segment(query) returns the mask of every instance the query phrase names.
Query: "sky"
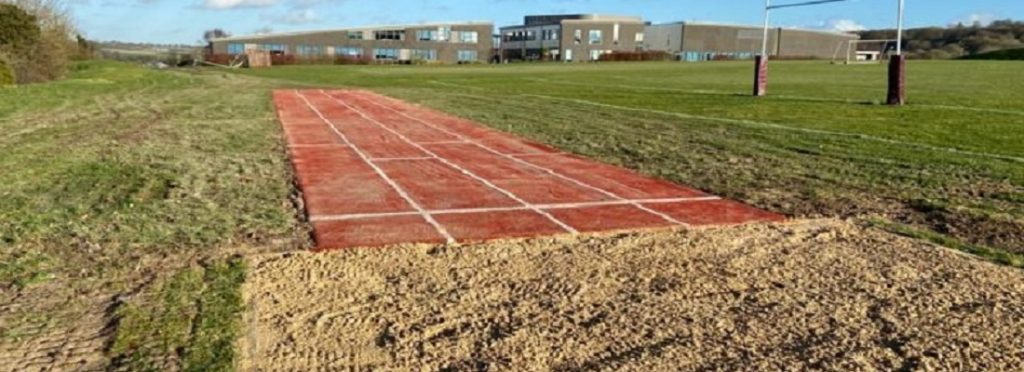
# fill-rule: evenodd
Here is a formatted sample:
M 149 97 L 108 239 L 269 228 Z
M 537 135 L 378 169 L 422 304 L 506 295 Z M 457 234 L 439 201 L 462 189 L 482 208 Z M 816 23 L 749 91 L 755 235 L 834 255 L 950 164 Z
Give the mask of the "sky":
M 67 0 L 83 33 L 91 40 L 158 43 L 199 44 L 204 30 L 220 27 L 234 35 L 261 33 L 325 29 L 376 25 L 458 21 L 493 21 L 497 27 L 522 23 L 522 16 L 530 14 L 603 13 L 641 16 L 652 22 L 697 21 L 742 24 L 760 24 L 763 20 L 764 0 Z M 779 10 L 773 13 L 772 26 L 799 27 L 845 31 L 896 27 L 896 0 L 850 0 L 846 2 L 810 7 Z M 958 23 L 989 22 L 1000 19 L 1024 19 L 1024 0 L 906 0 L 907 12 L 906 22 L 909 27 L 942 26 Z M 780 5 L 805 0 L 773 0 Z

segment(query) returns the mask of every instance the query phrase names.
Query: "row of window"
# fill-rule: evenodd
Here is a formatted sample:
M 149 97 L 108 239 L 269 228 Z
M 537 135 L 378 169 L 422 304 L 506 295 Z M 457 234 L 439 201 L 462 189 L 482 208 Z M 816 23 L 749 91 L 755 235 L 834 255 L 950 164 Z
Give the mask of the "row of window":
M 591 61 L 598 61 L 603 54 L 609 54 L 613 52 L 612 50 L 591 50 L 589 57 Z M 574 54 L 572 49 L 565 49 L 563 60 L 569 62 L 574 60 Z
M 416 30 L 416 41 L 424 41 L 445 42 L 454 41 L 462 43 L 478 43 L 479 37 L 479 33 L 475 31 L 456 31 L 454 32 L 449 28 L 442 27 L 435 30 Z
M 306 56 L 321 55 L 325 54 L 323 46 L 313 45 L 298 45 L 296 49 L 296 54 Z
M 409 58 L 413 60 L 437 61 L 438 57 L 437 50 L 431 49 L 411 49 L 409 52 Z M 401 57 L 401 50 L 394 48 L 377 48 L 373 50 L 374 59 L 379 60 L 399 60 Z M 478 60 L 478 52 L 474 50 L 461 50 L 457 51 L 457 62 L 474 62 Z
M 401 57 L 401 50 L 396 48 L 374 48 L 372 54 L 373 58 L 379 60 L 399 60 Z M 411 49 L 409 52 L 409 58 L 413 60 L 419 60 L 434 61 L 438 60 L 438 52 L 434 49 Z M 336 56 L 359 58 L 363 57 L 364 53 L 364 49 L 359 47 L 354 47 L 341 46 L 333 48 Z M 298 45 L 296 48 L 296 54 L 304 56 L 316 56 L 325 54 L 325 46 L 313 45 Z M 459 62 L 469 62 L 478 60 L 478 52 L 474 50 L 457 50 L 457 58 Z M 258 47 L 262 50 L 276 52 L 287 53 L 287 46 L 282 44 L 265 44 Z M 245 48 L 244 44 L 236 43 L 231 43 L 228 46 L 228 54 L 241 54 L 245 53 Z
M 713 52 L 699 52 L 688 51 L 679 54 L 680 60 L 689 62 L 712 61 L 719 59 L 729 59 L 748 60 L 754 58 L 755 54 L 748 52 L 729 52 L 725 53 Z
M 511 31 L 506 33 L 504 40 L 509 42 L 528 41 L 537 41 L 537 35 L 535 31 L 526 30 L 524 31 Z M 603 30 L 589 30 L 587 42 L 591 45 L 601 45 L 604 41 Z M 558 30 L 541 30 L 541 40 L 558 40 Z M 583 43 L 583 36 L 584 30 L 577 28 L 574 32 L 574 43 L 578 45 Z M 639 32 L 635 34 L 635 42 L 642 43 L 645 37 L 643 32 Z M 616 45 L 619 41 L 619 28 L 615 27 L 614 32 L 613 41 Z
M 400 57 L 400 50 L 396 48 L 377 48 L 373 50 L 373 58 L 380 60 L 398 60 Z M 433 61 L 438 59 L 437 49 L 410 49 L 410 58 L 414 60 L 424 60 Z M 314 56 L 326 54 L 325 47 L 318 45 L 297 45 L 295 53 L 304 56 Z M 340 56 L 358 58 L 363 57 L 364 49 L 360 47 L 339 46 L 334 48 L 335 55 Z M 474 50 L 458 50 L 457 56 L 459 62 L 477 61 L 478 52 Z M 288 53 L 288 49 L 287 45 L 281 44 L 265 44 L 258 47 L 261 50 L 273 52 Z M 240 43 L 230 43 L 228 46 L 228 54 L 245 54 L 245 45 Z

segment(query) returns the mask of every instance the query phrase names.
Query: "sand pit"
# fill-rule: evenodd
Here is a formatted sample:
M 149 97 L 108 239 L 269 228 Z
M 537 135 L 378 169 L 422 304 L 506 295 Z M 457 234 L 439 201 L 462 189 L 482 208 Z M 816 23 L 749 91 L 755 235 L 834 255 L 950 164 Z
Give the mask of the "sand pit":
M 576 370 L 580 369 L 651 370 L 903 369 L 907 368 L 1013 370 L 1024 364 L 1024 272 L 987 263 L 940 248 L 836 220 L 814 220 L 780 225 L 590 237 L 562 237 L 451 248 L 411 247 L 376 250 L 354 250 L 323 254 L 295 253 L 254 258 L 245 292 L 249 305 L 247 334 L 241 345 L 244 368 L 259 370 L 366 369 L 429 370 Z

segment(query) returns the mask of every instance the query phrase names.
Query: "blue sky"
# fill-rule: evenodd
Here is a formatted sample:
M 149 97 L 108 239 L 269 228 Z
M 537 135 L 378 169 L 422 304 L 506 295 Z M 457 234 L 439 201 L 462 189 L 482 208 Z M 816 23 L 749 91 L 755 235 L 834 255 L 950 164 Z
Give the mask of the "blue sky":
M 763 0 L 69 0 L 82 32 L 92 39 L 164 43 L 197 43 L 205 29 L 221 27 L 236 35 L 273 31 L 290 31 L 387 24 L 407 24 L 438 21 L 488 20 L 500 26 L 518 23 L 527 14 L 568 13 L 609 13 L 642 16 L 651 22 L 700 21 L 759 24 L 762 20 Z M 896 0 L 851 0 L 847 2 L 808 8 L 782 10 L 774 15 L 773 25 L 843 30 L 894 27 Z M 907 0 L 907 24 L 913 27 L 1010 18 L 1024 19 L 1024 0 Z M 778 3 L 794 2 L 803 0 L 774 0 Z

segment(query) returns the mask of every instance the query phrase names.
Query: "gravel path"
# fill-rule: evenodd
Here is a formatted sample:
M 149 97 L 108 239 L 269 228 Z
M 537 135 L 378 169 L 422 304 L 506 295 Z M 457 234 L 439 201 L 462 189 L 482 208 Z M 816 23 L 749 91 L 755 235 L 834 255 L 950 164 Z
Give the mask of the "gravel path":
M 243 369 L 292 370 L 355 368 L 367 369 L 546 370 L 608 369 L 637 370 L 917 369 L 1013 370 L 1024 364 L 1024 271 L 993 265 L 934 246 L 835 220 L 811 220 L 778 225 L 588 237 L 565 237 L 448 248 L 411 247 L 318 254 L 296 253 L 256 257 L 246 287 L 248 334 L 242 343 Z

